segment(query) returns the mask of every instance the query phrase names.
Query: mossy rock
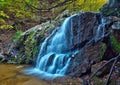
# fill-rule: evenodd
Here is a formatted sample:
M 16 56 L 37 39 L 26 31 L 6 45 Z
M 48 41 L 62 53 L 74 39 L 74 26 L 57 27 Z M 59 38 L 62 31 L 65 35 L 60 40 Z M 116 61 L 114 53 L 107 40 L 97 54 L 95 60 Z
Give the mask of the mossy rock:
M 36 26 L 30 29 L 23 33 L 22 34 L 19 38 L 20 39 L 15 39 L 18 40 L 14 43 L 16 44 L 15 49 L 11 49 L 13 50 L 17 50 L 16 57 L 15 56 L 11 57 L 11 59 L 7 62 L 11 62 L 11 63 L 13 62 L 20 63 L 33 64 L 35 61 L 37 57 L 38 52 L 41 45 L 45 38 L 51 34 L 52 30 L 53 30 L 57 27 L 61 26 L 62 23 L 65 18 L 69 16 L 64 17 L 64 16 L 66 13 L 66 12 L 60 15 L 56 18 L 54 19 L 56 20 L 48 21 L 46 22 Z
M 100 10 L 100 11 L 103 15 L 104 16 L 116 16 L 120 18 L 120 7 L 111 7 L 107 4 L 105 4 Z

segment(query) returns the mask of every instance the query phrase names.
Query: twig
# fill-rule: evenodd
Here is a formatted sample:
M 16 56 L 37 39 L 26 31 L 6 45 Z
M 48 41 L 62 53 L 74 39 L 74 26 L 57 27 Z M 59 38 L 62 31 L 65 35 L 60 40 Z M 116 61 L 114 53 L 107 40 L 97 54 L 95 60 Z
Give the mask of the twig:
M 116 58 L 112 66 L 107 80 L 105 84 L 105 85 L 109 85 L 109 81 L 114 68 L 116 63 L 117 63 L 119 56 L 120 58 L 120 53 Z
M 88 80 L 91 80 L 96 74 L 96 73 L 104 67 L 111 62 L 116 59 L 116 57 L 109 60 L 109 61 L 104 64 L 93 73 Z
M 108 64 L 113 61 L 114 61 L 114 62 L 111 68 L 110 73 L 105 85 L 108 85 L 108 82 L 109 80 L 114 67 L 117 62 L 119 57 L 120 57 L 120 54 L 118 54 L 118 56 L 111 59 L 107 62 L 104 64 L 99 68 L 91 75 L 87 81 L 89 84 L 92 79 L 96 74 L 96 73 Z

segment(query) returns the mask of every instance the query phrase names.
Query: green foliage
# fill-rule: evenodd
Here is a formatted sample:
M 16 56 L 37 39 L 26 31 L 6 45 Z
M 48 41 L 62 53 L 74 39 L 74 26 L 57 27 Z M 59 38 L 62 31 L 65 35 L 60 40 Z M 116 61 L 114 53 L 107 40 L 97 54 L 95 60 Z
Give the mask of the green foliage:
M 105 0 L 68 0 L 69 1 L 68 2 L 64 4 L 60 4 L 62 3 L 66 1 L 68 1 L 66 0 L 56 0 L 58 1 L 54 0 L 0 0 L 0 29 L 7 29 L 16 28 L 13 25 L 17 22 L 21 22 L 22 20 L 22 22 L 31 21 L 35 21 L 39 22 L 40 21 L 44 21 L 42 20 L 46 17 L 51 18 L 53 17 L 54 18 L 60 13 L 64 11 L 62 10 L 69 9 L 71 11 L 75 10 L 80 11 L 98 11 L 101 6 L 107 1 Z M 21 26 L 18 28 L 22 29 Z M 28 23 L 30 22 L 26 22 Z M 23 25 L 22 23 L 21 25 Z
M 75 2 L 69 5 L 69 9 L 71 9 L 79 11 L 89 11 L 98 12 L 99 10 L 102 6 L 107 0 L 76 0 Z
M 120 43 L 118 43 L 116 39 L 112 34 L 110 37 L 111 43 L 115 50 L 120 53 Z
M 24 33 L 20 30 L 18 30 L 14 35 L 12 39 L 13 42 L 15 43 L 19 42 L 20 38 L 21 38 L 21 34 Z
M 0 11 L 0 18 L 9 18 L 9 16 L 8 15 L 3 12 L 5 11 Z
M 10 29 L 14 27 L 12 26 L 8 23 L 7 23 L 5 19 L 9 19 L 9 16 L 8 15 L 3 12 L 5 11 L 0 11 L 0 29 Z
M 24 63 L 29 64 L 33 63 L 34 60 L 35 62 L 36 56 L 36 55 L 38 51 L 39 46 L 36 45 L 36 41 L 37 42 L 34 36 L 35 36 L 35 32 L 30 32 L 30 34 L 26 35 L 26 37 L 21 36 L 16 38 L 15 37 L 15 41 L 20 42 L 18 43 L 21 47 L 19 50 L 19 56 L 18 54 L 16 59 L 15 60 L 14 58 L 15 62 L 20 63 Z M 21 32 L 19 32 L 15 34 L 17 35 L 17 36 L 21 34 Z M 25 38 L 24 39 L 23 41 L 18 41 L 22 39 L 21 38 Z
M 35 17 L 35 15 L 34 11 L 25 4 L 27 1 L 29 5 L 30 4 L 37 6 L 39 5 L 37 4 L 39 0 L 0 0 L 0 21 L 3 21 L 1 22 L 0 23 L 0 29 L 9 29 L 14 28 L 13 25 L 17 22 L 26 21 L 24 20 L 29 20 L 29 21 Z
M 5 24 L 7 25 L 4 25 L 0 26 L 0 29 L 10 29 L 14 27 L 10 25 Z

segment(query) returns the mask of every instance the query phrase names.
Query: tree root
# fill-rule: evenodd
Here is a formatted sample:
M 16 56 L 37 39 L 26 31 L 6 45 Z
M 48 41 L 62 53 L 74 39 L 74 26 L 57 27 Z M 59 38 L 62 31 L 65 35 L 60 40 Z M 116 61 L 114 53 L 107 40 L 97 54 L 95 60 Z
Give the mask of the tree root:
M 109 85 L 109 81 L 114 68 L 116 63 L 117 63 L 120 56 L 120 53 L 115 59 L 110 71 L 107 81 L 106 81 L 105 85 Z
M 91 75 L 88 79 L 84 80 L 83 85 L 91 85 L 91 81 L 93 77 L 97 74 L 97 72 L 103 68 L 107 65 L 112 62 L 114 63 L 112 64 L 109 74 L 109 75 L 106 82 L 105 81 L 105 85 L 109 85 L 109 81 L 114 68 L 116 64 L 117 63 L 120 56 L 120 54 L 117 55 L 117 56 L 111 59 L 100 67 Z M 115 62 L 113 62 L 113 61 L 114 61 Z

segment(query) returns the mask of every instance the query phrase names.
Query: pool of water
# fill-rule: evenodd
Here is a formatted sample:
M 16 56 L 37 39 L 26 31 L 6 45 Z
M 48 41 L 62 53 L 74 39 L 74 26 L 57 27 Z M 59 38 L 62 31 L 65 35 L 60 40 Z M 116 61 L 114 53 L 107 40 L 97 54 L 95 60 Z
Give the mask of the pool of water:
M 82 82 L 81 79 L 77 78 L 79 79 L 75 78 L 75 79 L 68 77 L 60 77 L 53 80 L 43 80 L 39 78 L 34 76 L 34 78 L 31 74 L 31 76 L 23 74 L 24 73 L 22 72 L 31 66 L 25 65 L 21 65 L 9 64 L 3 63 L 1 64 L 0 65 L 0 85 L 82 85 L 81 82 Z
M 28 67 L 27 65 L 20 65 L 6 64 L 0 64 L 0 85 L 49 85 L 46 81 L 38 79 L 38 78 L 30 76 L 23 75 L 21 71 Z

